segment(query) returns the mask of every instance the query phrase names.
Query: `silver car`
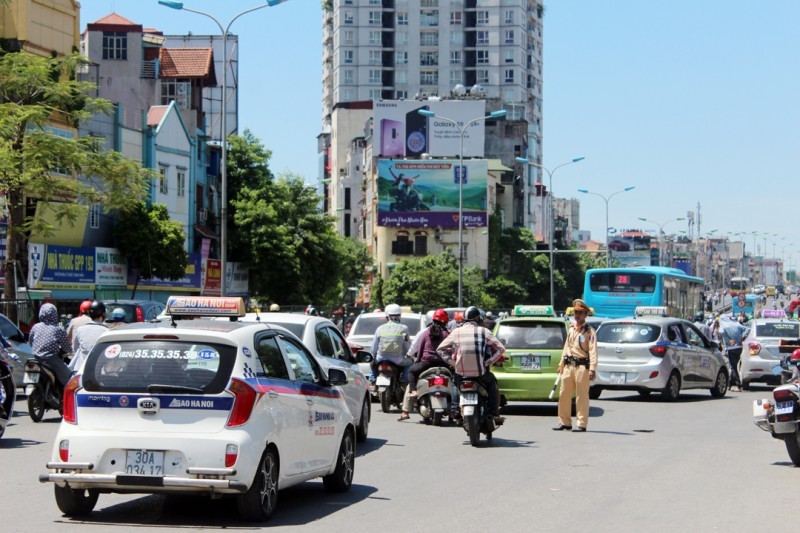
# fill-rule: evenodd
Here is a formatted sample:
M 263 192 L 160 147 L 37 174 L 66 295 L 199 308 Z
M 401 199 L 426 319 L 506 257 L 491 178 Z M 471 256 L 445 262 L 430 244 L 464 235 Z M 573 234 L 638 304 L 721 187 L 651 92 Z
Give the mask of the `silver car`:
M 717 398 L 725 395 L 728 388 L 730 368 L 727 358 L 722 354 L 717 343 L 709 340 L 691 322 L 676 318 L 652 316 L 608 320 L 597 329 L 598 351 L 598 364 L 595 381 L 590 390 L 590 397 L 598 398 L 603 390 L 634 390 L 645 396 L 654 391 L 659 392 L 664 400 L 671 401 L 677 399 L 682 389 L 710 389 L 711 395 Z
M 387 315 L 382 312 L 373 312 L 371 313 L 363 313 L 357 316 L 353 324 L 347 337 L 347 342 L 351 344 L 356 344 L 362 346 L 364 350 L 370 351 L 377 328 L 387 322 Z M 412 340 L 421 331 L 427 326 L 427 320 L 425 315 L 417 313 L 403 312 L 401 315 L 401 323 L 405 324 L 409 329 L 409 335 Z M 359 365 L 366 376 L 370 375 L 370 368 L 369 363 L 360 363 Z
M 800 336 L 800 323 L 783 319 L 762 318 L 750 322 L 750 332 L 748 336 L 743 342 L 743 348 L 739 368 L 743 389 L 749 389 L 752 382 L 759 382 L 773 384 L 781 384 L 780 370 L 776 373 L 772 370 L 781 362 L 781 355 L 779 351 L 779 343 L 781 339 L 797 340 Z
M 27 336 L 20 331 L 5 315 L 0 314 L 0 332 L 9 342 L 12 346 L 7 350 L 17 356 L 18 360 L 14 364 L 12 371 L 17 388 L 23 388 L 23 383 L 24 366 L 26 361 L 33 356 L 32 348 L 27 340 Z

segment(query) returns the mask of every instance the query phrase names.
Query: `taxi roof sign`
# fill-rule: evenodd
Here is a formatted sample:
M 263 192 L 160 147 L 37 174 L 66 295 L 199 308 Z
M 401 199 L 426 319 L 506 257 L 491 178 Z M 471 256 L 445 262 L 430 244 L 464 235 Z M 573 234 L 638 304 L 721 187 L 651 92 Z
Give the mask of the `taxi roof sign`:
M 184 296 L 170 296 L 167 301 L 167 314 L 173 316 L 216 317 L 243 317 L 246 315 L 244 302 L 241 297 L 206 297 Z
M 516 305 L 512 311 L 512 316 L 547 316 L 554 317 L 555 314 L 552 306 L 546 305 Z
M 635 316 L 653 316 L 668 317 L 668 308 L 665 306 L 639 306 L 635 308 Z

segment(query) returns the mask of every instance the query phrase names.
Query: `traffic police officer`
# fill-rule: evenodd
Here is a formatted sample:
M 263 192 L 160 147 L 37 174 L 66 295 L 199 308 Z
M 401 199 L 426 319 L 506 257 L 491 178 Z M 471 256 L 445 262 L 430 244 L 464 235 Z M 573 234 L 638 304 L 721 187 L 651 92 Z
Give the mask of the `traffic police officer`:
M 595 330 L 584 322 L 590 310 L 588 306 L 582 299 L 575 299 L 572 304 L 575 322 L 569 327 L 566 341 L 562 351 L 562 359 L 559 364 L 558 371 L 561 377 L 561 384 L 558 409 L 559 425 L 553 430 L 571 430 L 575 432 L 585 432 L 588 425 L 589 411 L 589 397 L 590 381 L 594 380 L 597 363 L 597 343 Z M 572 430 L 571 403 L 573 392 L 576 396 L 577 416 L 577 427 Z

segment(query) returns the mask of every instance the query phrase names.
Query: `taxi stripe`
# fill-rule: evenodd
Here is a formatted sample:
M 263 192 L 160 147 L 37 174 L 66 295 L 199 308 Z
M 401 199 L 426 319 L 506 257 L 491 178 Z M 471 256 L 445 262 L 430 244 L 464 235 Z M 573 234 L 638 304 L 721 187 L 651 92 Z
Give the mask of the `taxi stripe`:
M 302 382 L 294 382 L 286 380 L 274 378 L 262 378 L 246 378 L 244 381 L 258 392 L 263 394 L 272 391 L 279 393 L 308 396 L 318 396 L 328 398 L 339 398 L 343 396 L 340 391 L 334 388 L 325 387 L 310 383 Z
M 138 401 L 142 398 L 155 398 L 159 400 L 159 409 L 185 409 L 218 410 L 229 411 L 233 404 L 233 398 L 229 396 L 168 395 L 154 394 L 84 393 L 77 394 L 77 407 L 112 408 L 138 408 Z

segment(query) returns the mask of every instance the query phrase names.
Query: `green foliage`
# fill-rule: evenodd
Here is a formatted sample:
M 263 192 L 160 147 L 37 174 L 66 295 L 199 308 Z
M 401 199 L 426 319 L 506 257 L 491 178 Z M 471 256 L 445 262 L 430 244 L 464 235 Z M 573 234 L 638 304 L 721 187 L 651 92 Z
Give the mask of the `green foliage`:
M 365 281 L 367 273 L 366 269 L 372 265 L 373 261 L 369 250 L 365 243 L 349 237 L 343 237 L 338 240 L 338 254 L 340 259 L 341 269 L 341 282 L 345 289 L 349 287 L 357 287 Z
M 430 255 L 402 260 L 397 265 L 388 279 L 383 286 L 383 300 L 413 307 L 431 308 L 452 306 L 457 300 L 458 272 L 457 261 L 451 253 L 448 252 L 436 255 Z
M 138 271 L 137 284 L 139 278 L 147 279 L 153 277 L 175 280 L 184 277 L 187 264 L 187 256 L 184 246 L 185 236 L 181 223 L 170 219 L 166 206 L 162 204 L 154 204 L 148 207 L 141 201 L 134 209 L 121 213 L 114 231 L 116 246 L 124 256 L 129 258 Z
M 493 298 L 496 303 L 493 307 L 510 307 L 516 304 L 510 302 L 520 303 L 527 301 L 527 291 L 524 286 L 505 276 L 505 275 L 501 275 L 488 280 L 484 286 L 487 294 Z

